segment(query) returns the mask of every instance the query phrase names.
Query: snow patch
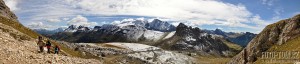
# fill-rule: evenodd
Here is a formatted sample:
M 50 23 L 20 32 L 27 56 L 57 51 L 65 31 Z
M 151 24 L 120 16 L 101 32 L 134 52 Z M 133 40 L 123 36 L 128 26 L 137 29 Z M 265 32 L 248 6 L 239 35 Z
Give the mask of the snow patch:
M 189 36 L 184 39 L 187 41 L 196 41 L 196 39 L 191 36 Z
M 150 30 L 146 30 L 144 34 L 144 36 L 147 40 L 158 41 L 164 34 L 164 32 L 156 31 Z
M 171 32 L 165 37 L 162 39 L 167 39 L 172 37 L 176 32 L 177 31 L 172 31 L 174 32 Z
M 137 51 L 144 51 L 155 50 L 159 50 L 160 48 L 152 46 L 142 44 L 134 43 L 104 43 L 106 44 L 113 45 L 128 49 L 128 50 Z

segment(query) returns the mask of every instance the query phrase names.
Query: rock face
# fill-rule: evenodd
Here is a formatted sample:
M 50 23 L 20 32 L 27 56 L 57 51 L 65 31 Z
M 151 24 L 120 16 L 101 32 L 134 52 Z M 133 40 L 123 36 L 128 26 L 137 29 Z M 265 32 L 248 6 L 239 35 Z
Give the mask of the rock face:
M 209 34 L 203 31 L 198 28 L 194 28 L 190 27 L 187 26 L 182 23 L 181 23 L 177 26 L 175 35 L 159 44 L 157 45 L 159 46 L 166 49 L 176 50 L 183 51 L 194 52 L 198 53 L 202 55 L 206 55 L 223 56 L 227 56 L 229 51 L 229 47 L 228 46 L 224 44 L 224 40 L 222 36 L 211 34 Z
M 293 39 L 300 36 L 300 15 L 297 15 L 292 18 L 284 20 L 282 20 L 276 23 L 269 25 L 268 26 L 264 28 L 264 30 L 260 33 L 253 39 L 250 42 L 245 49 L 233 58 L 229 63 L 230 64 L 238 64 L 247 63 L 251 63 L 255 62 L 258 58 L 259 57 L 261 57 L 262 53 L 262 52 L 266 51 L 271 47 L 275 45 L 280 45 L 284 44 L 289 40 Z
M 174 25 L 167 23 L 169 22 L 164 22 L 158 19 L 155 19 L 151 22 L 146 24 L 145 27 L 150 30 L 154 30 L 158 31 L 167 32 L 175 31 L 176 27 Z
M 76 32 L 78 29 L 76 25 L 73 25 L 69 26 L 66 30 L 65 28 L 64 32 Z
M 2 0 L 0 0 L 0 15 L 7 18 L 15 20 L 17 20 L 17 16 L 12 12 L 10 11 L 9 7 L 6 6 L 4 1 Z

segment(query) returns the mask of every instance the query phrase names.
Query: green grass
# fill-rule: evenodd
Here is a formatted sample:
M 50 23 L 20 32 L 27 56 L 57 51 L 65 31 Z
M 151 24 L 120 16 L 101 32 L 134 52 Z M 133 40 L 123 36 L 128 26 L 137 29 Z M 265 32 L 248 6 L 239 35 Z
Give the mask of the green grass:
M 193 57 L 197 60 L 196 63 L 203 64 L 201 63 L 208 64 L 225 64 L 230 61 L 231 58 L 217 57 L 210 56 L 212 57 L 206 56 L 195 56 L 197 57 Z
M 13 20 L 14 19 L 9 19 L 2 16 L 0 16 L 0 23 L 10 26 L 19 31 L 33 38 L 38 38 L 36 37 L 41 36 L 39 34 L 24 26 L 17 21 Z
M 266 51 L 268 52 L 273 52 L 271 51 L 276 52 L 293 52 L 297 51 L 300 52 L 300 37 L 297 37 L 297 38 L 290 40 L 285 43 L 281 45 L 275 45 L 271 47 L 271 48 Z M 259 58 L 255 63 L 258 64 L 264 63 L 262 59 Z M 300 59 L 300 57 L 297 58 Z
M 237 51 L 241 51 L 243 48 L 243 47 L 237 44 L 234 44 L 234 43 L 223 40 L 222 40 L 224 43 L 225 44 L 230 48 Z

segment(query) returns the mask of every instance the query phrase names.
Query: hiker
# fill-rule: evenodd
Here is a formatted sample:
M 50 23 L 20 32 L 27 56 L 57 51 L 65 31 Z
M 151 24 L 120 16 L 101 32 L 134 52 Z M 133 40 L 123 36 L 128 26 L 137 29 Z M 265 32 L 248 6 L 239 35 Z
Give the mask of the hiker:
M 48 50 L 47 53 L 50 53 L 51 45 L 51 43 L 49 39 L 46 44 L 47 50 Z
M 40 36 L 39 35 L 37 44 L 39 47 L 40 51 L 38 52 L 43 52 L 44 48 L 43 50 L 44 44 L 43 40 L 42 42 L 42 37 Z
M 59 46 L 56 45 L 54 49 L 55 54 L 59 54 L 60 49 Z

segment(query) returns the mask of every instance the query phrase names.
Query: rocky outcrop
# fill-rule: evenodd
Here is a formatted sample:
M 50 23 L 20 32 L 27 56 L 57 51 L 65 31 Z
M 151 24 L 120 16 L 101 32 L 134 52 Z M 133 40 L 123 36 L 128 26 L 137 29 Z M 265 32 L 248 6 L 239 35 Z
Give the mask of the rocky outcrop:
M 145 27 L 150 30 L 154 30 L 158 31 L 167 32 L 175 31 L 176 29 L 177 28 L 173 25 L 167 22 L 162 21 L 158 19 L 155 19 L 151 22 L 146 24 Z
M 182 23 L 181 23 L 177 26 L 175 35 L 159 44 L 156 44 L 159 46 L 166 49 L 181 51 L 191 52 L 195 52 L 201 55 L 205 55 L 222 56 L 228 56 L 230 50 L 228 46 L 224 44 L 224 39 L 222 36 L 211 34 L 209 34 L 203 31 L 196 27 L 197 28 L 194 28 L 187 26 Z
M 245 49 L 233 58 L 229 63 L 230 64 L 237 64 L 248 63 L 252 63 L 254 62 L 259 58 L 257 57 L 261 57 L 262 53 L 262 52 L 266 51 L 271 47 L 275 45 L 280 45 L 284 44 L 289 40 L 293 39 L 300 36 L 300 15 L 297 15 L 292 18 L 286 19 L 267 26 L 268 27 L 265 27 L 263 31 L 257 35 L 254 39 L 252 39 Z
M 0 15 L 7 18 L 14 20 L 17 20 L 17 16 L 12 12 L 11 12 L 9 7 L 6 6 L 4 1 L 2 0 L 0 0 Z

